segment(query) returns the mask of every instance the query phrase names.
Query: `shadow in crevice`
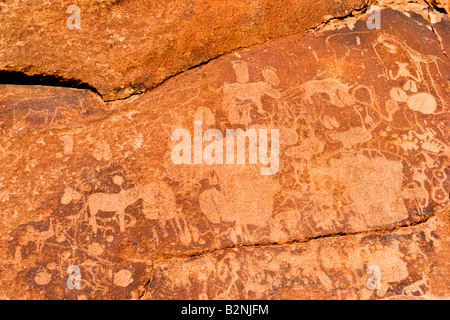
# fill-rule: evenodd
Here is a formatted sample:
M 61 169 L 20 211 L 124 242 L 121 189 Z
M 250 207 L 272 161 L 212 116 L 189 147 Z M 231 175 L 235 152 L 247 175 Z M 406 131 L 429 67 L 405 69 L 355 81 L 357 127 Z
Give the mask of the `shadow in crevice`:
M 94 93 L 102 98 L 103 101 L 102 96 L 95 87 L 76 79 L 66 79 L 62 77 L 58 76 L 50 75 L 43 75 L 39 74 L 35 75 L 28 75 L 22 72 L 16 71 L 0 71 L 0 84 L 21 85 L 35 85 L 44 86 L 59 87 L 63 87 L 88 90 Z

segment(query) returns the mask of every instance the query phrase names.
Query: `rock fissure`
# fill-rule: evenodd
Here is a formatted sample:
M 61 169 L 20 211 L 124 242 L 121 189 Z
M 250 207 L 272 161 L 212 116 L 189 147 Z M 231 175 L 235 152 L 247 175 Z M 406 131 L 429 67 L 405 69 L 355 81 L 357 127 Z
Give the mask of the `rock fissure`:
M 101 93 L 94 87 L 89 84 L 82 81 L 78 79 L 67 79 L 61 76 L 57 75 L 43 74 L 39 74 L 29 75 L 24 72 L 18 71 L 0 71 L 0 84 L 12 85 L 31 86 L 40 86 L 57 87 L 79 89 L 87 90 L 92 92 L 97 95 L 103 100 Z
M 434 27 L 431 18 L 431 11 L 434 7 L 431 6 L 431 4 L 428 8 L 428 19 L 430 23 L 430 26 L 432 31 L 435 35 L 444 56 L 449 60 L 450 60 L 450 59 L 445 50 L 443 45 L 441 37 L 439 36 Z
M 431 218 L 435 216 L 435 212 L 419 219 L 410 221 L 401 225 L 399 225 L 387 228 L 373 229 L 350 232 L 341 232 L 319 235 L 310 237 L 306 237 L 302 239 L 295 239 L 282 242 L 265 242 L 249 244 L 240 244 L 219 248 L 213 248 L 206 250 L 184 254 L 161 254 L 154 258 L 154 261 L 178 258 L 189 258 L 201 256 L 226 250 L 231 250 L 241 248 L 272 247 L 276 247 L 303 243 L 307 243 L 314 240 L 337 237 L 349 236 L 365 234 L 387 234 L 396 232 L 400 230 L 422 224 L 428 222 Z
M 142 91 L 133 93 L 123 98 L 111 99 L 105 99 L 97 89 L 97 88 L 78 79 L 67 79 L 59 75 L 39 74 L 28 75 L 23 72 L 11 70 L 12 71 L 0 71 L 0 84 L 31 85 L 36 85 L 56 87 L 64 87 L 78 89 L 85 89 L 93 92 L 96 94 L 106 103 L 121 101 L 125 101 L 133 97 L 153 90 L 159 87 L 171 79 L 191 70 L 198 68 L 222 57 L 256 45 L 260 45 L 273 40 L 284 38 L 293 34 L 285 36 L 270 38 L 264 41 L 252 44 L 249 46 L 240 46 L 234 49 L 208 59 L 186 69 L 169 76 L 159 83 Z M 335 22 L 339 22 L 351 18 L 355 18 L 364 13 L 371 3 L 368 1 L 360 8 L 354 8 L 347 14 L 343 16 L 333 17 L 321 23 L 314 27 L 309 28 L 303 31 L 305 35 L 308 33 L 329 25 Z
M 139 300 L 143 297 L 152 283 L 154 270 L 154 266 L 157 261 L 164 261 L 174 259 L 187 259 L 194 258 L 216 253 L 238 249 L 255 248 L 279 247 L 307 243 L 316 240 L 322 239 L 369 234 L 376 234 L 385 235 L 416 226 L 427 223 L 432 218 L 436 216 L 436 213 L 433 213 L 415 220 L 399 225 L 388 228 L 384 228 L 351 232 L 340 232 L 315 236 L 311 237 L 306 237 L 302 239 L 297 239 L 281 242 L 265 242 L 250 244 L 246 244 L 236 245 L 219 248 L 214 248 L 206 250 L 185 254 L 162 254 L 155 258 L 148 260 L 151 264 L 152 274 L 151 272 L 150 278 L 143 282 L 141 291 L 139 295 Z

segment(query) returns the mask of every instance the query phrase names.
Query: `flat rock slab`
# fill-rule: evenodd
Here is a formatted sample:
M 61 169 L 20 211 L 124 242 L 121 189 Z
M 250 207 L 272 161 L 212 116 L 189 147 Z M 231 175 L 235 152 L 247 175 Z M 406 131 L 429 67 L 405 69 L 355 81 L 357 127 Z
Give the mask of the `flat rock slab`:
M 227 0 L 164 1 L 120 0 L 86 0 L 76 1 L 57 0 L 46 3 L 38 0 L 26 1 L 7 0 L 0 3 L 0 70 L 20 71 L 30 75 L 51 75 L 75 80 L 95 87 L 106 100 L 128 97 L 134 93 L 144 91 L 181 72 L 230 51 L 260 43 L 272 38 L 303 32 L 324 22 L 333 17 L 344 17 L 353 10 L 361 9 L 366 5 L 364 0 L 341 0 L 337 1 L 317 0 L 300 1 L 290 0 L 255 0 L 249 1 Z M 70 17 L 69 26 L 74 22 L 70 16 L 75 12 L 67 9 L 76 3 L 80 10 L 80 29 L 69 29 L 67 23 Z
M 377 299 L 386 297 L 398 299 L 414 299 L 420 297 L 431 299 L 448 296 L 449 281 L 443 278 L 444 274 L 449 274 L 448 264 L 444 258 L 448 251 L 448 241 L 438 236 L 448 234 L 448 217 L 440 216 L 441 220 L 447 219 L 447 224 L 439 224 L 437 217 L 431 218 L 426 224 L 390 233 L 372 233 L 353 236 L 343 236 L 318 239 L 309 242 L 259 247 L 236 247 L 191 257 L 176 257 L 155 262 L 147 286 L 147 290 L 143 298 L 148 299 L 234 299 Z M 379 287 L 372 287 L 370 277 L 379 276 Z M 424 295 L 433 288 L 438 295 Z M 447 251 L 437 249 L 447 247 Z M 443 279 L 438 284 L 435 279 Z
M 369 30 L 366 23 L 370 14 L 330 25 L 319 32 L 282 38 L 227 55 L 173 78 L 152 91 L 116 103 L 103 103 L 91 91 L 0 85 L 0 155 L 3 165 L 0 175 L 1 234 L 0 243 L 0 281 L 4 298 L 289 298 L 381 298 L 402 295 L 448 295 L 448 210 L 448 147 L 449 61 L 429 21 L 427 9 L 412 5 L 411 10 L 381 10 L 383 28 Z M 198 150 L 195 136 L 213 128 L 225 134 L 227 129 L 256 130 L 259 151 L 267 129 L 271 162 L 260 156 L 250 165 L 251 154 L 244 157 L 245 164 L 239 164 L 235 153 L 229 165 L 216 147 L 217 163 L 207 164 L 211 141 L 204 141 Z M 192 145 L 191 164 L 174 164 L 173 150 L 180 143 L 175 133 L 189 133 L 188 145 Z M 378 265 L 384 282 L 376 291 L 367 288 L 367 268 Z M 81 289 L 69 289 L 67 269 L 81 271 Z M 279 164 L 274 156 L 277 140 L 270 130 L 279 130 Z M 225 148 L 229 138 L 213 140 Z M 202 129 L 194 129 L 194 122 L 202 122 Z

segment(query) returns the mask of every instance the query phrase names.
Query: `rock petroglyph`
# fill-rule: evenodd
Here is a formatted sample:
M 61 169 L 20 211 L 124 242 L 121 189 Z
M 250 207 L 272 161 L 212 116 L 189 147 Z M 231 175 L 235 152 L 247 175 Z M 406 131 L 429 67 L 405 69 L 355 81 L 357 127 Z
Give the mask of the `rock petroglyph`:
M 406 4 L 402 1 L 337 1 L 328 3 L 319 17 L 313 9 L 322 2 L 292 2 L 292 14 L 274 21 L 270 13 L 285 12 L 289 5 L 279 1 L 220 2 L 215 12 L 205 1 L 191 1 L 181 9 L 164 1 L 147 10 L 135 23 L 131 21 L 143 5 L 138 1 L 80 1 L 80 6 L 99 13 L 98 20 L 86 16 L 73 39 L 48 40 L 63 32 L 48 21 L 42 24 L 49 32 L 34 30 L 12 39 L 10 29 L 29 22 L 11 17 L 25 10 L 17 1 L 8 0 L 0 4 L 0 69 L 6 80 L 0 84 L 0 299 L 414 299 L 447 298 L 450 293 L 449 236 L 449 146 L 450 62 L 448 58 L 449 18 L 441 2 Z M 16 71 L 31 82 L 42 72 L 80 80 L 72 87 L 44 83 L 16 83 L 6 81 Z M 369 4 L 380 5 L 381 28 L 368 28 Z M 56 15 L 31 2 L 32 17 L 50 18 Z M 48 57 L 40 60 L 36 43 L 50 43 Z M 92 55 L 85 51 L 76 55 L 83 41 L 93 46 Z M 107 12 L 118 19 L 103 26 Z M 297 13 L 311 8 L 311 18 Z M 89 27 L 100 32 L 87 38 Z M 183 33 L 197 23 L 196 33 Z M 228 9 L 237 7 L 235 16 L 227 14 Z M 190 161 L 173 161 L 173 154 Z

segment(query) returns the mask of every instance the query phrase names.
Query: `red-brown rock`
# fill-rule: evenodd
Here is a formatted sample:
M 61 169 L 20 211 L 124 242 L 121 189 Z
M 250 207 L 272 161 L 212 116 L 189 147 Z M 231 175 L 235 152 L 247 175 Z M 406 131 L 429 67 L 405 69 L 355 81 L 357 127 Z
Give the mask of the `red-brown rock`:
M 448 123 L 450 63 L 431 25 L 426 7 L 410 6 L 400 10 L 382 9 L 382 29 L 367 29 L 368 15 L 330 24 L 307 35 L 296 35 L 261 44 L 225 56 L 174 77 L 148 93 L 112 103 L 103 103 L 91 92 L 82 90 L 7 86 L 0 86 L 2 133 L 0 140 L 0 208 L 3 216 L 0 222 L 0 284 L 2 298 L 147 298 L 151 299 L 242 298 L 250 299 L 311 298 L 392 298 L 416 296 L 445 298 L 449 295 L 448 220 Z M 175 164 L 170 154 L 179 141 L 172 141 L 174 131 L 185 128 L 194 138 L 194 121 L 202 121 L 202 130 L 255 129 L 260 138 L 266 130 L 279 130 L 279 166 L 269 175 L 262 175 L 266 158 L 258 156 L 254 165 L 247 154 L 245 164 L 206 164 Z M 75 265 L 81 270 L 81 289 L 69 289 L 67 269 Z M 381 276 L 381 288 L 370 290 L 366 281 L 377 266 Z M 276 137 L 269 134 L 269 150 L 275 153 Z

